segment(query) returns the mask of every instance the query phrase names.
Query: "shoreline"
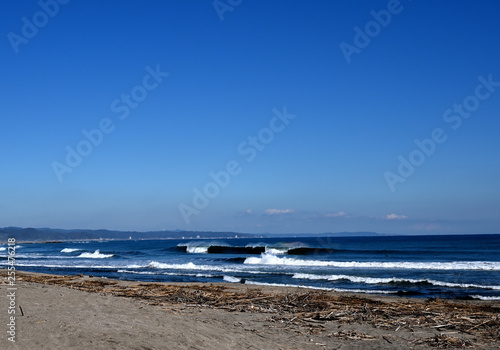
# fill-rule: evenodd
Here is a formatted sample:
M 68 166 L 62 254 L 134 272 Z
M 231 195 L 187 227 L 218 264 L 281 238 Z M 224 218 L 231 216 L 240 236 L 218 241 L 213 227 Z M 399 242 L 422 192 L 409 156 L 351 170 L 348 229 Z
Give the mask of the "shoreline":
M 424 299 L 312 290 L 303 288 L 251 285 L 231 283 L 175 283 L 128 281 L 78 275 L 66 276 L 27 272 L 16 270 L 18 341 L 15 345 L 18 349 L 32 348 L 34 344 L 53 344 L 51 348 L 62 348 L 57 344 L 69 344 L 75 336 L 82 341 L 69 347 L 79 349 L 92 344 L 98 348 L 134 349 L 146 346 L 152 349 L 230 349 L 237 348 L 260 349 L 326 349 L 333 348 L 380 349 L 434 348 L 438 347 L 494 349 L 500 347 L 500 303 L 496 301 Z M 6 270 L 0 270 L 2 293 L 0 300 L 7 306 Z M 109 339 L 93 338 L 94 332 L 111 335 Z M 42 330 L 49 326 L 55 334 L 45 334 Z M 133 320 L 141 320 L 142 334 Z M 100 321 L 90 326 L 87 317 Z M 71 328 L 71 332 L 64 331 L 62 324 Z M 8 316 L 5 305 L 2 321 Z M 165 336 L 169 339 L 169 346 L 165 345 Z M 190 329 L 190 336 L 181 333 Z M 96 328 L 100 324 L 105 328 Z

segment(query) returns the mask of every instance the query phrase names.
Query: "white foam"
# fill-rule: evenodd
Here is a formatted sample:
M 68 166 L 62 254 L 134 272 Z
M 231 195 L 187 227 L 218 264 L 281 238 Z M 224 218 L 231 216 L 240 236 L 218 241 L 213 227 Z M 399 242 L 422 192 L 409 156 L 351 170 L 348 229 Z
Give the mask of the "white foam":
M 189 253 L 201 254 L 202 253 L 208 253 L 208 246 L 201 247 L 191 246 L 187 246 L 186 248 L 186 252 Z
M 155 272 L 147 271 L 140 271 L 122 270 L 117 270 L 118 273 L 127 273 L 131 274 L 148 275 L 156 275 L 156 273 Z
M 494 285 L 486 285 L 468 284 L 452 283 L 433 280 L 424 280 L 424 281 L 437 286 L 453 287 L 460 288 L 472 288 L 483 289 L 500 290 L 500 286 Z
M 122 265 L 118 264 L 100 265 L 96 265 L 90 264 L 86 265 L 80 264 L 68 264 L 32 263 L 16 262 L 17 266 L 39 267 L 58 268 L 63 268 L 86 269 L 90 268 L 101 269 L 135 269 L 146 268 L 172 270 L 181 270 L 186 271 L 186 270 L 218 272 L 233 273 L 263 274 L 278 274 L 274 272 L 259 271 L 251 269 L 239 269 L 227 268 L 219 266 L 201 265 L 195 265 L 194 263 L 178 264 L 168 264 L 152 261 L 142 265 L 136 264 Z M 6 262 L 0 262 L 0 266 L 7 265 L 9 264 Z M 166 271 L 159 274 L 169 274 Z M 179 273 L 172 273 L 172 275 L 180 275 Z M 213 277 L 206 274 L 202 276 Z M 156 271 L 151 274 L 158 274 Z M 183 273 L 182 275 L 187 275 L 189 274 Z M 193 274 L 194 276 L 198 274 Z
M 159 275 L 180 276 L 187 276 L 205 278 L 211 278 L 218 277 L 218 276 L 210 274 L 206 274 L 196 273 L 198 274 L 191 273 L 193 274 L 187 273 L 176 273 L 166 272 L 160 273 L 149 271 L 140 271 L 126 270 L 120 269 L 122 270 L 117 270 L 118 273 L 127 273 L 131 274 L 148 275 Z
M 488 300 L 493 301 L 500 300 L 500 296 L 487 296 L 475 295 L 471 295 L 472 298 L 477 299 L 484 300 Z
M 97 250 L 93 252 L 95 253 L 91 253 L 85 252 L 83 253 L 78 256 L 80 258 L 100 258 L 98 259 L 105 258 L 109 258 L 113 257 L 113 254 L 102 254 L 98 251 L 100 250 Z
M 377 261 L 369 262 L 347 261 L 330 261 L 304 260 L 284 257 L 280 257 L 270 254 L 262 253 L 260 257 L 250 257 L 245 259 L 244 264 L 266 265 L 285 266 L 312 266 L 325 267 L 327 266 L 343 268 L 372 268 L 395 269 L 412 269 L 435 270 L 500 270 L 500 262 L 480 261 L 467 261 L 445 262 L 408 262 L 404 261 L 398 262 L 389 262 Z
M 0 251 L 4 251 L 7 249 L 4 247 L 0 247 Z
M 169 264 L 152 261 L 146 266 L 148 267 L 160 269 L 180 269 L 185 270 L 202 269 L 198 266 L 191 262 L 184 264 Z
M 123 267 L 132 269 L 137 268 L 143 268 L 148 266 L 139 265 L 135 264 L 130 264 L 132 265 L 121 266 Z
M 70 248 L 65 248 L 60 251 L 63 253 L 69 253 L 81 250 L 82 249 Z
M 385 284 L 397 282 L 415 283 L 427 283 L 438 286 L 457 288 L 472 288 L 485 289 L 500 290 L 500 286 L 492 285 L 463 284 L 439 281 L 430 279 L 412 279 L 389 277 L 391 278 L 379 278 L 367 277 L 344 275 L 320 275 L 301 273 L 296 273 L 291 277 L 298 279 L 321 280 L 337 281 L 338 280 L 348 280 L 355 283 L 378 284 Z
M 239 283 L 242 281 L 240 280 L 242 279 L 231 276 L 223 276 L 223 280 L 227 282 L 234 283 Z
M 273 274 L 273 272 L 262 271 L 254 270 L 241 269 L 229 268 L 220 266 L 204 265 L 197 265 L 191 262 L 183 264 L 171 264 L 161 263 L 156 261 L 152 261 L 146 266 L 142 266 L 144 267 L 162 269 L 192 270 L 207 271 L 214 271 L 232 273 L 238 273 L 261 274 Z
M 282 255 L 287 254 L 288 250 L 288 248 L 279 249 L 277 248 L 272 248 L 266 247 L 265 249 L 265 253 L 273 255 Z
M 250 243 L 245 246 L 245 247 L 249 248 L 253 248 L 264 247 L 266 246 L 266 243 L 260 242 L 256 243 Z
M 192 248 L 205 248 L 207 249 L 212 246 L 231 247 L 226 242 L 217 240 L 211 240 L 209 241 L 192 241 L 185 243 L 180 243 L 176 245 L 179 247 L 186 247 L 187 249 Z

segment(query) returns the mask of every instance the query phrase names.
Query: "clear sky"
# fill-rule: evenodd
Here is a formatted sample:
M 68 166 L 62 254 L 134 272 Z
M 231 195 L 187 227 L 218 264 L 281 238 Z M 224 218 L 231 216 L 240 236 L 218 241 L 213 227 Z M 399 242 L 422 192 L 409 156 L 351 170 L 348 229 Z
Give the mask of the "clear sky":
M 407 234 L 452 233 L 500 233 L 500 1 L 251 1 L 247 0 L 159 1 L 8 1 L 3 1 L 0 13 L 1 33 L 0 226 L 150 230 L 172 229 L 234 231 L 254 233 L 315 233 L 345 231 L 370 231 Z

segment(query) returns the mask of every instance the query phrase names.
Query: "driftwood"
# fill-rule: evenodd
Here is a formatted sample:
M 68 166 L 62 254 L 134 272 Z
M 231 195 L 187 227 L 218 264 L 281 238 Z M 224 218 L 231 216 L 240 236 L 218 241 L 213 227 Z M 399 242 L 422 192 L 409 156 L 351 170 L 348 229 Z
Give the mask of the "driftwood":
M 500 305 L 489 303 L 478 303 L 470 304 L 438 299 L 430 299 L 420 302 L 403 299 L 391 301 L 385 301 L 320 291 L 294 290 L 288 293 L 267 294 L 257 288 L 243 290 L 234 290 L 230 285 L 194 284 L 190 285 L 180 284 L 142 283 L 124 285 L 112 280 L 85 278 L 81 276 L 53 276 L 25 274 L 18 272 L 17 279 L 21 281 L 63 286 L 84 291 L 137 299 L 151 305 L 171 306 L 178 305 L 188 307 L 221 309 L 232 312 L 256 312 L 269 314 L 268 321 L 279 322 L 289 326 L 305 326 L 320 332 L 326 322 L 336 322 L 342 324 L 370 324 L 376 327 L 396 332 L 403 328 L 413 331 L 417 328 L 429 327 L 440 330 L 446 330 L 447 334 L 414 340 L 412 344 L 424 344 L 441 348 L 451 348 L 475 346 L 470 341 L 450 336 L 448 331 L 470 334 L 484 342 L 500 342 Z M 340 332 L 329 335 L 333 337 L 361 340 L 369 340 L 373 337 L 352 332 Z M 390 339 L 384 338 L 389 343 Z

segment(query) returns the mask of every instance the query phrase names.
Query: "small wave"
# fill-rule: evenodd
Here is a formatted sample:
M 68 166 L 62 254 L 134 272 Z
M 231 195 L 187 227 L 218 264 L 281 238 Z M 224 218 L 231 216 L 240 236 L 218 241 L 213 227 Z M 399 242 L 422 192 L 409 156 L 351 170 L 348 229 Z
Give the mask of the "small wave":
M 16 266 L 36 267 L 69 269 L 119 269 L 123 270 L 128 269 L 147 269 L 145 268 L 164 270 L 181 270 L 186 271 L 186 270 L 218 272 L 229 273 L 250 274 L 254 275 L 261 274 L 265 275 L 268 274 L 277 274 L 281 275 L 283 273 L 241 268 L 241 269 L 207 265 L 195 265 L 194 263 L 178 264 L 168 264 L 152 261 L 149 263 L 140 265 L 138 264 L 132 264 L 126 265 L 120 264 L 98 265 L 91 264 L 87 265 L 81 264 L 73 264 L 35 263 L 31 262 L 27 263 L 21 262 L 16 262 Z M 0 261 L 0 266 L 6 266 L 9 264 L 5 261 Z M 165 272 L 153 272 L 153 274 L 168 274 Z M 183 272 L 182 274 L 187 274 Z
M 122 270 L 117 270 L 117 273 L 127 273 L 131 274 L 148 275 L 157 275 L 157 273 L 149 271 L 140 271 Z
M 500 300 L 500 296 L 487 296 L 475 295 L 471 295 L 472 298 L 482 300 L 486 300 L 493 301 Z
M 60 251 L 63 253 L 69 253 L 81 250 L 82 249 L 70 248 L 65 248 Z
M 210 274 L 205 274 L 197 273 L 199 274 L 181 273 L 174 273 L 166 272 L 160 273 L 149 271 L 141 271 L 125 270 L 121 269 L 116 271 L 119 273 L 137 274 L 142 275 L 158 275 L 179 276 L 185 276 L 203 278 L 218 278 L 222 277 L 222 276 Z
M 365 277 L 345 275 L 318 275 L 302 273 L 296 273 L 291 277 L 298 279 L 321 280 L 337 281 L 338 280 L 347 280 L 355 283 L 378 284 L 403 283 L 420 284 L 425 283 L 437 286 L 456 288 L 472 288 L 483 289 L 500 290 L 500 286 L 488 285 L 466 284 L 455 283 L 432 280 L 433 279 L 413 279 L 397 278 L 393 277 L 389 278 L 381 278 Z
M 114 256 L 113 254 L 101 254 L 99 250 L 97 250 L 93 252 L 95 253 L 91 253 L 85 252 L 83 253 L 78 256 L 80 258 L 110 258 Z
M 241 278 L 237 278 L 232 276 L 223 276 L 223 280 L 227 282 L 234 283 L 241 283 Z
M 163 275 L 176 276 L 185 276 L 203 278 L 220 278 L 223 276 L 211 274 L 196 273 L 198 274 L 190 273 L 179 273 L 165 272 L 161 274 Z
M 309 289 L 320 290 L 340 292 L 358 293 L 375 294 L 397 294 L 397 291 L 377 290 L 354 289 L 332 288 L 320 287 L 300 285 L 286 284 L 272 283 L 260 282 L 250 281 L 246 280 L 245 284 L 257 285 L 270 286 L 285 287 L 289 287 Z
M 4 251 L 7 249 L 4 247 L 0 247 L 0 251 Z
M 250 257 L 245 260 L 243 264 L 266 265 L 291 266 L 312 266 L 325 267 L 327 266 L 343 268 L 372 268 L 395 269 L 411 269 L 434 270 L 500 270 L 500 262 L 482 261 L 467 261 L 445 262 L 386 262 L 376 261 L 372 262 L 342 261 L 305 260 L 283 257 L 279 257 L 269 254 L 261 254 L 261 257 Z
M 188 270 L 209 271 L 213 271 L 231 273 L 237 273 L 260 274 L 282 274 L 282 273 L 266 271 L 253 270 L 242 268 L 243 269 L 223 267 L 219 265 L 218 266 L 210 265 L 197 265 L 191 262 L 183 264 L 171 264 L 161 263 L 156 261 L 152 261 L 147 265 L 142 267 L 148 268 L 152 268 L 170 270 Z

